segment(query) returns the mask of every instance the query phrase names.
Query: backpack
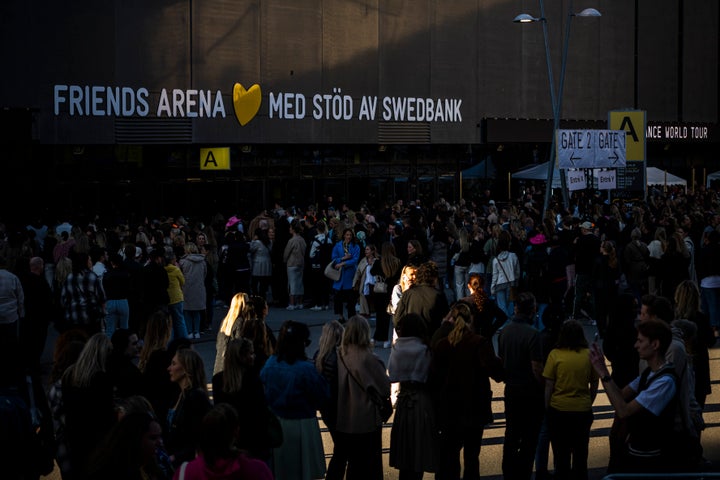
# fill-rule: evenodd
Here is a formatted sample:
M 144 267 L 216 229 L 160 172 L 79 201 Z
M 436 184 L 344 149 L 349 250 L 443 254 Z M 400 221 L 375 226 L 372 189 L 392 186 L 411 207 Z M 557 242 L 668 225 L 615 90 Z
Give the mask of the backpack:
M 316 237 L 312 242 L 319 245 L 316 249 L 315 257 L 312 257 L 310 262 L 313 269 L 322 269 L 332 260 L 332 252 L 334 245 L 329 234 L 325 234 L 324 243 L 320 243 Z

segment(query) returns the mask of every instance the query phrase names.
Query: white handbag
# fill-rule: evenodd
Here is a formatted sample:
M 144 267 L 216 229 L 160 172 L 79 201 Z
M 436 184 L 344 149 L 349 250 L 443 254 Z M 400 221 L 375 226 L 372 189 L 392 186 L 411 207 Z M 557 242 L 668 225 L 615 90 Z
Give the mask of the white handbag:
M 331 261 L 324 269 L 324 275 L 328 278 L 334 281 L 338 281 L 341 277 L 342 273 L 342 269 L 336 269 L 334 262 Z

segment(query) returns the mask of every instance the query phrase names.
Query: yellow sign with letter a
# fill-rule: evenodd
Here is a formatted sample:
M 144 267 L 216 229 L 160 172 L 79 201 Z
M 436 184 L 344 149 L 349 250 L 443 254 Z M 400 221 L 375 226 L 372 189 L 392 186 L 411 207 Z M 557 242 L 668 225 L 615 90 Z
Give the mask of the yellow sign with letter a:
M 637 110 L 619 110 L 609 112 L 608 128 L 612 130 L 622 130 L 626 132 L 626 159 L 628 162 L 633 161 L 646 161 L 646 112 Z
M 221 148 L 200 148 L 200 170 L 230 170 L 230 147 L 225 147 Z

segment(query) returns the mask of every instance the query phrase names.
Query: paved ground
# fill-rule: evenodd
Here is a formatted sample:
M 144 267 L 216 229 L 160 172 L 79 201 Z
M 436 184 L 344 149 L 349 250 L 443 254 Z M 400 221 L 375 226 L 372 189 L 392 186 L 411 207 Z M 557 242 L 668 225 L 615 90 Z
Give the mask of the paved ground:
M 490 480 L 498 480 L 502 478 L 501 463 L 505 423 L 502 403 L 503 385 L 491 381 L 493 389 L 493 400 L 492 407 L 495 414 L 495 422 L 485 430 L 481 455 L 481 476 Z M 703 436 L 703 444 L 706 458 L 713 463 L 712 471 L 720 471 L 720 345 L 711 350 L 710 355 L 713 384 L 713 393 L 708 397 L 704 416 L 707 426 Z M 604 478 L 608 455 L 608 443 L 607 438 L 613 418 L 612 409 L 604 392 L 601 390 L 593 407 L 595 418 L 591 431 L 589 464 L 590 472 L 589 480 L 599 480 Z M 306 309 L 302 310 L 288 311 L 283 308 L 271 307 L 267 322 L 276 334 L 284 321 L 290 319 L 306 323 L 310 327 L 312 343 L 307 350 L 309 357 L 316 351 L 322 327 L 325 323 L 335 318 L 331 311 L 314 312 Z M 206 335 L 194 342 L 194 347 L 202 356 L 205 363 L 208 378 L 211 378 L 215 354 L 215 335 Z M 388 452 L 392 417 L 383 430 L 383 438 L 385 473 L 385 479 L 398 479 L 398 471 L 388 466 Z M 323 438 L 327 459 L 332 451 L 332 442 L 327 431 L 323 428 Z M 214 332 L 226 313 L 226 308 L 218 307 L 215 312 Z M 375 353 L 387 364 L 390 353 L 389 349 L 376 348 Z M 54 337 L 50 335 L 45 357 L 51 359 L 51 350 Z M 589 340 L 594 337 L 596 329 L 592 326 L 586 326 L 586 334 Z M 435 475 L 425 474 L 424 479 L 432 479 Z M 45 478 L 60 478 L 55 474 Z

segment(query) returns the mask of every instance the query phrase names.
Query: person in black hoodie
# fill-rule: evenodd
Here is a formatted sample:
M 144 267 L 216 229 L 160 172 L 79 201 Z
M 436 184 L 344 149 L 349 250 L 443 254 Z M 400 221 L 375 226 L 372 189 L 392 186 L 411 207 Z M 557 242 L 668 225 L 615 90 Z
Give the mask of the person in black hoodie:
M 140 343 L 137 334 L 125 329 L 117 329 L 112 335 L 111 340 L 113 347 L 108 359 L 107 371 L 114 388 L 114 395 L 116 399 L 123 399 L 133 395 L 138 395 L 142 393 L 142 375 L 139 369 L 134 362 L 138 358 L 140 351 Z

